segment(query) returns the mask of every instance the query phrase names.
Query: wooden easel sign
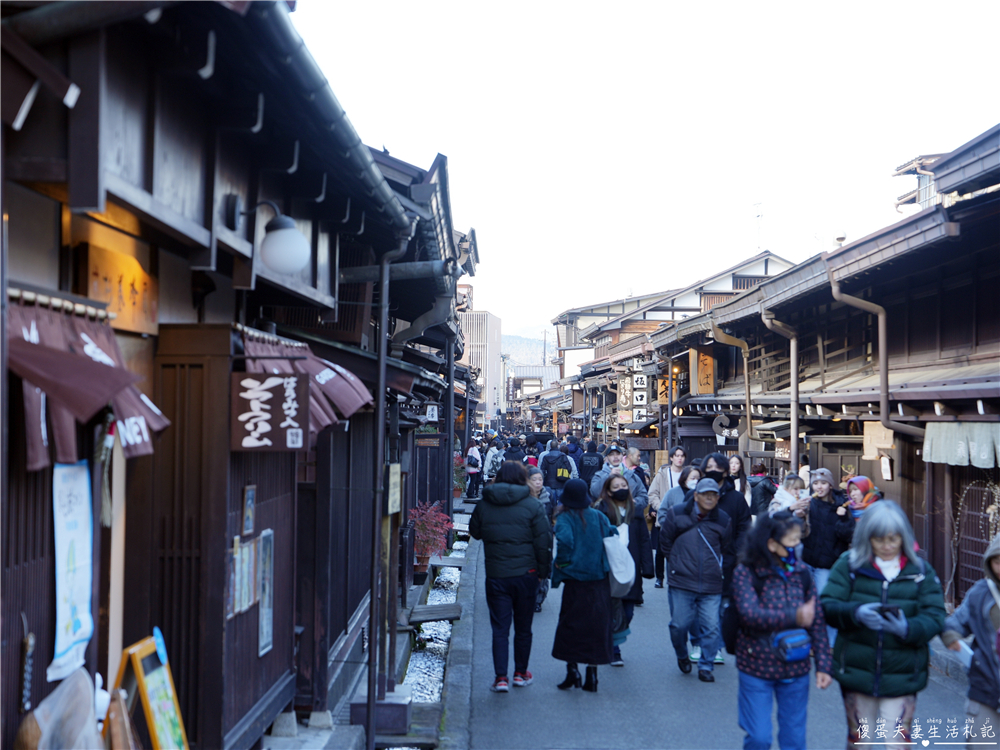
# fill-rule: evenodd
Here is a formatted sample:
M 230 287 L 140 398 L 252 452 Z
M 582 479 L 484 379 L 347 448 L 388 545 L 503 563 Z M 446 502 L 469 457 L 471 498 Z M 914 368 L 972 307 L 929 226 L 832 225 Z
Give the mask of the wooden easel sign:
M 189 747 L 163 640 L 158 628 L 154 628 L 154 636 L 143 639 L 124 650 L 113 693 L 122 688 L 127 692 L 127 704 L 130 714 L 134 711 L 136 695 L 141 701 L 148 730 L 154 750 L 188 750 Z

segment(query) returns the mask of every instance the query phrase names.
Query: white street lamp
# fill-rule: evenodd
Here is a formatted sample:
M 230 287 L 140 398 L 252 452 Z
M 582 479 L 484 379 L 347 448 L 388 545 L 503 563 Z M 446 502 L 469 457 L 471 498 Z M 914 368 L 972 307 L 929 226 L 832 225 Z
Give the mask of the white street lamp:
M 309 263 L 311 252 L 309 241 L 296 227 L 294 220 L 290 216 L 283 215 L 275 202 L 268 200 L 262 201 L 247 211 L 241 211 L 241 200 L 238 195 L 230 194 L 226 196 L 226 225 L 234 231 L 238 231 L 241 217 L 251 214 L 262 205 L 270 205 L 276 216 L 265 225 L 265 235 L 260 246 L 261 260 L 271 270 L 282 275 L 292 275 L 298 273 Z

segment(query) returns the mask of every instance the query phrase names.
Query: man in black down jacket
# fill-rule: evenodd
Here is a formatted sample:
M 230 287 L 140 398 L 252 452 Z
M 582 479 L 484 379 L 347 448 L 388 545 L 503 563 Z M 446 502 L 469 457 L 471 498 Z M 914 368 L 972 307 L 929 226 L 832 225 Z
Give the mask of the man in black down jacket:
M 525 457 L 525 453 L 520 446 L 520 440 L 515 437 L 510 439 L 508 449 L 505 451 L 504 460 L 507 461 L 523 462 Z
M 714 683 L 713 662 L 719 643 L 719 612 L 724 583 L 723 566 L 723 552 L 731 544 L 732 522 L 728 514 L 719 508 L 719 486 L 713 479 L 701 479 L 693 496 L 684 503 L 669 508 L 660 535 L 660 551 L 668 561 L 671 611 L 670 633 L 680 669 L 684 674 L 692 671 L 687 646 L 688 634 L 697 627 L 702 645 L 699 663 L 699 680 Z
M 506 461 L 502 466 L 493 485 L 487 486 L 470 519 L 470 536 L 482 540 L 486 571 L 486 597 L 493 632 L 492 649 L 496 677 L 491 689 L 496 692 L 507 692 L 509 688 L 507 675 L 510 625 L 514 623 L 514 686 L 527 686 L 533 679 L 527 668 L 532 642 L 531 628 L 539 583 L 550 576 L 552 538 L 547 515 L 541 503 L 531 495 L 527 483 L 527 470 L 521 462 Z
M 579 476 L 580 479 L 586 482 L 589 488 L 591 480 L 596 473 L 603 468 L 604 462 L 604 456 L 598 452 L 598 446 L 594 441 L 590 441 L 587 445 L 587 451 L 583 453 L 580 459 L 577 463 Z

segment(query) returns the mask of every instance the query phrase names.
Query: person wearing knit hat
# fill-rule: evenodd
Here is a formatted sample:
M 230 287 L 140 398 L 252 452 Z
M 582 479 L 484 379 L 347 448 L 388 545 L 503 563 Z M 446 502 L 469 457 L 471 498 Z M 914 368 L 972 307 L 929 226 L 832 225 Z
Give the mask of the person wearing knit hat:
M 880 491 L 867 476 L 856 476 L 847 482 L 847 493 L 850 499 L 848 507 L 853 517 L 857 520 L 869 506 L 883 497 Z
M 616 533 L 605 514 L 591 507 L 591 499 L 586 483 L 578 479 L 571 479 L 566 484 L 555 517 L 557 549 L 552 575 L 552 588 L 565 584 L 552 653 L 555 659 L 567 662 L 567 676 L 558 688 L 564 690 L 582 686 L 588 692 L 597 692 L 597 665 L 611 663 L 613 654 L 612 615 L 612 601 L 607 577 L 610 567 L 604 548 L 604 539 Z M 577 664 L 586 663 L 586 681 L 582 683 Z

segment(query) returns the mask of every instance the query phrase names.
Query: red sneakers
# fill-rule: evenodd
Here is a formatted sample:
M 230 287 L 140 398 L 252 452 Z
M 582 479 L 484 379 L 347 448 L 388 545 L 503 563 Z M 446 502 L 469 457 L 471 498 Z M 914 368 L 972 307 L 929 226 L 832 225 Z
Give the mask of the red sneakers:
M 507 676 L 498 676 L 495 680 L 490 689 L 494 692 L 503 693 L 509 692 L 509 686 Z M 515 676 L 515 684 L 517 684 L 517 676 Z
M 515 672 L 513 679 L 514 686 L 523 687 L 530 685 L 533 681 L 533 677 L 530 671 L 525 670 L 524 672 Z

